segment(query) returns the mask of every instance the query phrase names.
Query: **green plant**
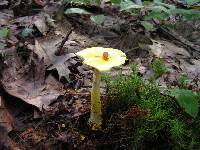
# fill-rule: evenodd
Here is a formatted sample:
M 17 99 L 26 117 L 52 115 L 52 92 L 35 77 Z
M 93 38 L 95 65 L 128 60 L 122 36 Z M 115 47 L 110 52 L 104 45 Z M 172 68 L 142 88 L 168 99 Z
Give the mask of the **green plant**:
M 188 83 L 188 78 L 186 74 L 181 74 L 178 78 L 177 80 L 178 82 L 179 87 L 182 88 L 186 88 Z
M 10 29 L 6 28 L 1 28 L 0 31 L 0 40 L 3 39 L 5 39 L 9 37 L 11 33 Z M 0 49 L 4 49 L 7 45 L 7 44 L 0 41 Z
M 173 139 L 179 139 L 183 138 L 183 137 L 186 133 L 185 132 L 186 130 L 184 126 L 185 126 L 184 123 L 177 119 L 173 119 L 175 120 L 171 120 L 169 123 L 170 127 L 170 135 L 171 135 Z
M 156 58 L 154 59 L 153 60 L 151 64 L 151 67 L 153 71 L 153 77 L 151 78 L 156 79 L 160 77 L 165 73 L 167 72 L 167 67 L 166 69 L 165 64 L 160 60 L 162 59 Z
M 172 89 L 170 93 L 170 95 L 175 97 L 177 101 L 180 106 L 181 107 L 185 110 L 184 111 L 194 118 L 197 117 L 197 116 L 199 109 L 198 96 L 198 95 L 194 93 L 190 90 L 180 89 Z
M 164 3 L 162 0 L 146 1 L 141 4 L 141 1 L 137 2 L 137 0 L 134 2 L 130 0 L 111 0 L 112 5 L 116 5 L 119 7 L 120 11 L 125 11 L 131 14 L 132 15 L 139 15 L 143 12 L 145 12 L 145 16 L 140 16 L 142 21 L 141 23 L 147 31 L 153 31 L 157 28 L 153 22 L 156 18 L 158 24 L 160 21 L 160 25 L 163 25 L 167 27 L 169 26 L 173 26 L 173 24 L 169 21 L 170 19 L 169 18 L 173 16 L 179 15 L 183 17 L 183 19 L 192 20 L 196 19 L 200 19 L 200 11 L 192 8 L 196 8 L 194 4 L 199 0 L 187 0 L 186 3 L 188 7 L 189 8 L 191 7 L 191 9 L 182 9 L 178 8 L 172 4 Z M 87 5 L 100 5 L 101 0 L 94 0 L 96 1 L 88 0 L 65 0 L 66 3 L 82 4 Z M 90 13 L 83 9 L 71 8 L 69 9 L 73 9 L 75 10 L 70 10 L 70 14 L 74 13 L 83 14 L 90 14 Z M 94 17 L 91 13 L 91 20 L 98 24 L 98 23 L 103 21 L 105 18 L 100 15 L 100 17 Z M 69 10 L 65 10 L 65 14 L 69 14 Z
M 97 15 L 95 16 L 91 16 L 90 19 L 94 22 L 99 25 L 103 23 L 105 21 L 106 17 L 103 15 Z
M 2 28 L 1 30 L 0 28 L 0 38 L 6 38 L 10 36 L 10 29 L 6 28 Z
M 119 6 L 120 7 L 120 11 L 126 11 L 130 13 L 130 14 L 137 15 L 141 14 L 141 12 L 146 12 L 144 17 L 143 18 L 144 22 L 142 24 L 148 32 L 149 31 L 156 30 L 153 28 L 155 28 L 154 24 L 152 22 L 153 19 L 155 19 L 160 22 L 165 22 L 164 25 L 170 23 L 169 18 L 173 16 L 180 15 L 184 18 L 188 20 L 200 19 L 200 12 L 199 10 L 191 9 L 181 9 L 171 4 L 164 3 L 162 0 L 154 0 L 152 3 L 151 1 L 147 1 L 143 2 L 143 5 L 134 3 L 133 1 L 129 0 L 116 0 L 112 2 L 114 3 L 114 4 Z M 186 3 L 188 6 L 189 7 L 196 3 L 199 0 L 187 0 Z
M 136 106 L 142 109 L 149 110 L 149 114 L 139 118 L 133 118 L 128 120 L 133 121 L 128 128 L 128 132 L 133 138 L 129 138 L 131 145 L 132 149 L 192 149 L 195 147 L 200 148 L 198 145 L 199 140 L 198 140 L 200 132 L 199 125 L 200 127 L 199 114 L 194 120 L 188 116 L 183 112 L 179 108 L 177 104 L 172 97 L 162 95 L 157 84 L 148 82 L 137 75 L 137 66 L 131 64 L 132 72 L 129 76 L 125 76 L 121 74 L 115 77 L 110 78 L 107 76 L 103 78 L 106 82 L 108 87 L 108 92 L 107 115 L 116 115 L 117 113 L 122 114 L 126 111 L 132 106 Z M 195 132 L 191 132 L 191 131 L 195 129 Z
M 99 0 L 64 0 L 65 3 L 68 3 L 81 4 L 87 5 L 92 4 L 98 4 L 99 5 L 101 1 Z

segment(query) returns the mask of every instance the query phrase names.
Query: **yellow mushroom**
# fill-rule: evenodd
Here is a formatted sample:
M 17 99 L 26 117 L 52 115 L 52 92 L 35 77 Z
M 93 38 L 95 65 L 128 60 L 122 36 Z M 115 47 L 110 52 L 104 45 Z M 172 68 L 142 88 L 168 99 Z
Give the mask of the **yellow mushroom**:
M 93 48 L 87 48 L 81 51 L 76 53 L 76 54 L 84 59 L 83 63 L 90 66 L 94 68 L 93 79 L 93 83 L 91 93 L 91 112 L 89 122 L 92 127 L 92 130 L 96 130 L 101 128 L 102 120 L 101 102 L 100 99 L 100 86 L 101 72 L 105 72 L 110 70 L 113 67 L 119 66 L 125 63 L 126 59 L 127 59 L 125 53 L 124 53 L 120 50 L 111 48 L 95 47 L 91 47 Z

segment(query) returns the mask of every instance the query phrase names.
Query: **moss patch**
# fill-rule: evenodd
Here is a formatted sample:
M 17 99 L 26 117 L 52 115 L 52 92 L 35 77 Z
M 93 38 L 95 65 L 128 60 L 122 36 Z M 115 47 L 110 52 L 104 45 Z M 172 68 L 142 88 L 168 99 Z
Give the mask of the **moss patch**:
M 108 88 L 108 100 L 106 112 L 106 115 L 121 114 L 122 118 L 126 118 L 123 112 L 129 111 L 131 107 L 136 107 L 139 114 L 146 110 L 149 112 L 144 115 L 139 115 L 141 117 L 136 117 L 139 116 L 133 114 L 137 112 L 132 112 L 132 119 L 130 116 L 127 118 L 129 123 L 125 125 L 125 128 L 128 129 L 131 136 L 128 141 L 129 145 L 134 149 L 195 149 L 199 149 L 200 147 L 199 143 L 200 127 L 199 115 L 194 119 L 184 113 L 179 107 L 175 100 L 171 97 L 160 94 L 159 86 L 155 83 L 151 83 L 143 79 L 137 75 L 137 68 L 134 64 L 132 67 L 132 72 L 130 76 L 124 76 L 120 74 L 114 78 L 104 77 L 103 80 L 107 82 Z M 167 70 L 162 68 L 162 69 L 158 71 L 156 77 Z M 125 119 L 122 121 L 126 123 Z

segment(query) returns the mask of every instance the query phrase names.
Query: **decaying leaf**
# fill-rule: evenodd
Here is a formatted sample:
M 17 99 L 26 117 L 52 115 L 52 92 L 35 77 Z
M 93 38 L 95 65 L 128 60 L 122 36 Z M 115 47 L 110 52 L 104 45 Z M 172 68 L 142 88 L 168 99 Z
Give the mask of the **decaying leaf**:
M 44 5 L 48 2 L 45 0 L 34 0 L 36 4 L 40 5 L 41 6 L 46 6 Z
M 70 60 L 71 58 L 76 56 L 75 54 L 71 53 L 63 56 L 56 56 L 56 60 L 50 68 L 47 69 L 50 70 L 56 69 L 58 71 L 59 77 L 59 78 L 64 77 L 66 77 L 66 79 L 69 79 L 70 70 L 69 70 L 68 66 L 70 66 Z
M 16 63 L 16 62 L 12 60 L 12 65 L 8 68 L 4 70 L 3 74 L 2 83 L 5 89 L 9 94 L 19 98 L 30 104 L 34 105 L 40 109 L 45 108 L 43 109 L 47 108 L 50 103 L 57 99 L 57 97 L 63 94 L 62 90 L 61 89 L 62 85 L 61 84 L 56 82 L 56 79 L 53 78 L 49 79 L 45 79 L 45 65 L 43 59 L 39 61 L 40 60 L 34 60 L 32 59 L 30 63 L 24 66 L 17 70 L 17 67 L 21 65 L 17 64 Z M 53 82 L 58 85 L 53 87 L 50 83 Z
M 5 127 L 7 131 L 8 132 L 9 132 L 13 129 L 14 125 L 14 118 L 10 112 L 9 111 L 6 105 L 5 106 L 5 102 L 2 96 L 0 96 L 0 125 L 1 127 Z
M 3 96 L 0 95 L 0 149 L 6 149 L 19 150 L 15 145 L 13 141 L 12 141 L 8 135 L 9 132 L 12 131 L 15 125 L 15 120 L 13 115 L 10 111 L 6 104 L 5 100 L 4 100 Z M 1 89 L 0 91 L 1 93 Z
M 77 8 L 71 8 L 67 9 L 64 13 L 67 15 L 72 14 L 81 14 L 84 15 L 82 14 L 87 15 L 91 14 L 91 13 L 83 9 Z
M 154 56 L 159 57 L 163 57 L 161 56 L 163 49 L 163 45 L 157 41 L 153 40 L 151 41 L 153 41 L 153 45 L 149 45 L 151 51 Z
M 62 40 L 62 38 L 58 36 L 57 36 L 53 38 L 50 37 L 45 39 L 44 39 L 37 41 L 39 40 L 35 40 L 35 48 L 34 52 L 37 54 L 40 59 L 44 58 L 44 63 L 48 66 L 53 63 L 56 59 L 54 58 L 56 57 L 55 52 L 57 51 L 58 45 Z
M 71 58 L 75 56 L 76 55 L 72 53 L 63 55 L 64 56 L 56 56 L 55 53 L 57 50 L 58 46 L 57 46 L 59 42 L 61 42 L 62 39 L 58 37 L 56 40 L 55 38 L 51 39 L 42 41 L 40 41 L 40 44 L 36 39 L 35 42 L 35 51 L 34 51 L 39 57 L 40 58 L 44 58 L 44 61 L 47 66 L 51 66 L 47 69 L 50 70 L 56 69 L 58 71 L 59 77 L 60 78 L 62 77 L 66 77 L 67 80 L 70 72 L 68 66 L 70 66 L 70 62 Z
M 46 23 L 46 20 L 44 14 L 40 14 L 40 16 L 38 16 L 34 22 L 34 24 L 40 32 L 44 35 L 46 35 L 46 33 L 49 29 Z

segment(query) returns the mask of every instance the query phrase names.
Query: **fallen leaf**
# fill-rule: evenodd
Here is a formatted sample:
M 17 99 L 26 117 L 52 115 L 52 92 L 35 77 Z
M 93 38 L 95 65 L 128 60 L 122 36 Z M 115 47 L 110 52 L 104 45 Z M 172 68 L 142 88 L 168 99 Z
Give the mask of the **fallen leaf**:
M 56 56 L 56 60 L 50 68 L 47 69 L 50 70 L 56 69 L 57 70 L 59 75 L 59 80 L 61 77 L 65 77 L 68 81 L 69 79 L 69 74 L 71 73 L 68 67 L 71 66 L 70 61 L 71 58 L 76 56 L 75 54 L 71 53 L 69 54 L 67 54 L 63 56 Z
M 1 8 L 3 6 L 7 6 L 9 4 L 7 0 L 1 0 L 0 4 Z
M 163 45 L 157 41 L 153 40 L 151 41 L 153 41 L 153 45 L 149 45 L 151 51 L 153 55 L 159 58 L 163 57 L 161 56 L 163 49 Z
M 50 103 L 57 99 L 57 97 L 63 94 L 62 87 L 62 85 L 57 83 L 56 80 L 55 78 L 45 79 L 45 65 L 43 59 L 39 61 L 40 60 L 36 60 L 32 59 L 30 63 L 24 66 L 20 66 L 19 63 L 18 63 L 11 59 L 11 65 L 10 67 L 5 69 L 3 73 L 2 83 L 5 90 L 11 95 L 19 98 L 30 104 L 31 104 L 37 107 L 41 110 L 42 108 L 46 109 Z M 51 81 L 58 85 L 54 87 L 51 85 Z M 20 69 L 17 70 L 18 66 Z M 57 88 L 60 87 L 59 89 Z
M 5 127 L 8 132 L 10 132 L 14 126 L 14 118 L 10 112 L 9 111 L 2 96 L 0 96 L 0 126 Z
M 44 58 L 44 62 L 49 68 L 46 70 L 51 70 L 55 69 L 57 70 L 59 75 L 59 80 L 61 77 L 65 77 L 68 81 L 69 77 L 70 72 L 71 73 L 68 67 L 72 65 L 71 63 L 73 59 L 70 58 L 75 57 L 75 54 L 73 53 L 66 54 L 62 56 L 56 56 L 55 53 L 57 51 L 59 44 L 62 40 L 63 39 L 59 36 L 54 36 L 56 37 L 49 37 L 49 38 L 38 41 L 39 40 L 35 40 L 35 48 L 34 52 L 37 54 L 40 59 Z
M 41 6 L 46 6 L 44 5 L 48 2 L 45 0 L 34 0 L 35 3 Z
M 66 15 L 71 14 L 83 14 L 87 15 L 91 14 L 91 13 L 83 9 L 79 8 L 70 8 L 64 11 L 66 12 L 64 12 Z
M 46 39 L 41 39 L 35 40 L 35 48 L 34 53 L 36 53 L 40 59 L 44 58 L 44 63 L 48 66 L 54 62 L 55 60 L 56 62 L 55 56 L 56 58 L 55 52 L 56 52 L 60 42 L 62 41 L 62 37 L 58 36 L 51 37 L 51 36 L 49 37 L 44 38 Z
M 10 138 L 8 135 L 10 131 L 12 131 L 15 126 L 15 120 L 13 115 L 10 111 L 6 104 L 5 100 L 4 100 L 3 96 L 0 95 L 0 149 L 2 149 L 7 148 L 5 149 L 19 150 L 15 145 L 15 144 Z
M 13 18 L 13 13 L 14 12 L 10 11 L 6 13 L 2 12 L 0 12 L 0 25 L 8 25 L 10 20 Z
M 49 29 L 46 23 L 46 21 L 45 17 L 43 13 L 41 13 L 36 19 L 34 22 L 34 24 L 40 32 L 44 35 L 46 35 L 46 34 Z

